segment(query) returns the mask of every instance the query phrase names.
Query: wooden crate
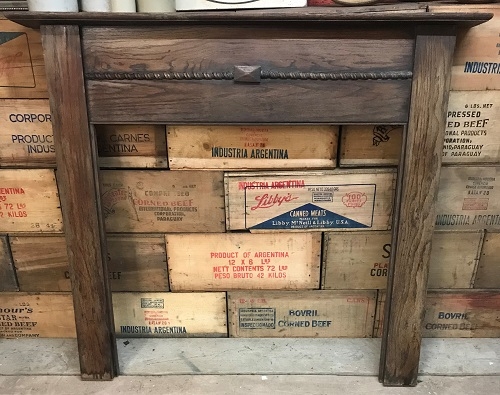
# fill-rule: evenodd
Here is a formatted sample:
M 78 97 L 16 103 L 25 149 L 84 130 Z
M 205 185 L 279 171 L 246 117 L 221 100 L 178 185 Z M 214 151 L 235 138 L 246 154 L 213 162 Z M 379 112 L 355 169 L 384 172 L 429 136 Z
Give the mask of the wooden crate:
M 483 289 L 493 288 L 500 289 L 500 233 L 487 232 L 485 236 L 483 246 L 480 257 L 478 267 L 474 284 L 474 288 Z
M 391 250 L 391 232 L 327 232 L 324 237 L 322 289 L 386 289 L 387 279 Z M 472 288 L 476 268 L 482 243 L 483 231 L 457 232 L 437 231 L 433 237 L 428 287 L 432 289 L 437 288 Z
M 428 293 L 426 303 L 426 311 L 423 326 L 424 330 L 423 335 L 426 337 L 500 337 L 500 292 L 472 291 L 457 292 L 445 291 L 433 291 Z
M 166 135 L 165 125 L 95 125 L 98 147 L 99 157 L 99 163 L 101 167 L 120 167 L 143 168 L 168 168 L 167 156 Z
M 342 127 L 341 131 L 340 152 L 339 162 L 341 167 L 366 166 L 398 166 L 402 147 L 403 127 L 396 125 L 348 125 Z
M 57 293 L 37 294 L 21 293 L 0 293 L 0 338 L 76 338 L 76 333 L 72 294 L 67 293 Z
M 315 172 L 225 173 L 226 211 L 228 230 L 249 229 L 253 231 L 278 230 L 293 230 L 297 231 L 334 229 L 339 230 L 386 230 L 390 228 L 396 171 L 388 169 L 378 170 L 342 170 Z
M 169 291 L 166 261 L 165 243 L 163 236 L 155 235 L 119 236 L 113 235 L 107 237 L 109 281 L 112 291 Z M 17 272 L 20 290 L 28 292 L 67 291 L 71 290 L 66 243 L 64 237 L 10 237 L 11 248 Z
M 34 169 L 12 170 L 1 169 L 0 174 L 0 232 L 36 232 L 59 233 L 63 229 L 61 209 L 54 171 L 47 169 Z
M 20 290 L 19 289 L 16 278 L 15 269 L 13 265 L 12 257 L 7 237 L 8 236 L 2 235 L 0 237 L 0 292 L 16 291 Z
M 500 53 L 498 45 L 498 40 L 500 32 L 500 5 L 496 4 L 456 5 L 433 5 L 432 2 L 429 6 L 431 12 L 463 12 L 467 11 L 474 12 L 482 12 L 493 13 L 494 17 L 489 21 L 483 24 L 470 28 L 465 28 L 458 34 L 453 64 L 452 73 L 451 90 L 500 90 Z
M 172 291 L 199 291 L 249 289 L 319 289 L 321 242 L 321 234 L 305 233 L 288 234 L 284 233 L 264 234 L 232 233 L 230 234 L 185 234 L 177 235 L 171 234 L 166 237 L 170 283 Z
M 52 124 L 49 104 L 48 100 L 33 100 L 8 99 L 4 100 L 0 100 L 0 160 L 3 166 L 22 167 L 55 167 L 55 150 L 52 131 Z
M 338 133 L 338 126 L 317 126 L 168 126 L 168 140 L 169 163 L 171 169 L 262 169 L 285 168 L 335 168 L 336 164 Z
M 221 292 L 216 293 L 113 293 L 113 304 L 116 335 L 120 337 L 227 337 L 226 293 Z
M 111 233 L 136 232 L 142 233 L 189 232 L 225 232 L 224 207 L 223 173 L 196 171 L 187 172 L 179 171 L 154 171 L 109 170 L 101 172 L 101 199 L 107 231 Z
M 500 167 L 492 167 L 455 166 L 442 168 L 436 210 L 436 229 L 448 229 L 461 230 L 484 229 L 491 230 L 500 229 Z
M 500 291 L 465 290 L 461 291 L 445 290 L 435 290 L 427 292 L 425 315 L 423 323 L 423 337 L 448 338 L 475 338 L 500 337 Z M 385 291 L 379 291 L 374 337 L 381 337 L 386 296 Z
M 40 32 L 36 30 L 30 29 L 19 25 L 8 20 L 2 15 L 0 15 L 0 98 L 48 98 L 46 78 Z
M 500 162 L 500 135 L 498 131 L 500 127 L 500 91 L 464 91 L 462 92 L 450 92 L 445 135 L 445 140 L 443 154 L 443 163 L 455 164 L 496 163 Z
M 228 293 L 229 323 L 229 337 L 371 337 L 374 323 L 376 295 L 376 291 L 242 291 Z

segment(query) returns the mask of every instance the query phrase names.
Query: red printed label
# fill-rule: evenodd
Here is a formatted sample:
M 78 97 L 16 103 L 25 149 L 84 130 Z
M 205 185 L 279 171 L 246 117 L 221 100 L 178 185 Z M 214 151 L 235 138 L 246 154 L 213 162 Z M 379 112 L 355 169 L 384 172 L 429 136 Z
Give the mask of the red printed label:
M 276 205 L 281 207 L 281 204 L 290 202 L 299 198 L 289 193 L 285 195 L 273 194 L 269 194 L 265 193 L 265 194 L 255 197 L 256 205 L 251 207 L 251 211 L 263 208 L 268 208 L 272 207 Z
M 363 207 L 363 206 L 367 201 L 367 196 L 365 193 L 355 192 L 350 192 L 343 196 L 342 200 L 343 204 L 347 207 L 354 208 Z

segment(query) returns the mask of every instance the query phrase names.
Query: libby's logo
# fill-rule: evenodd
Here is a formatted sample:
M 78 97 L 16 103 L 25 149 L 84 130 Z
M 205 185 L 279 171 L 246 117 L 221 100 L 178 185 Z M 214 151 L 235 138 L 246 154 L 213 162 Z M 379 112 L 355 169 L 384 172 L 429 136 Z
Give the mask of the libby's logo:
M 343 204 L 347 207 L 354 208 L 363 207 L 363 206 L 367 201 L 367 197 L 365 193 L 355 192 L 350 192 L 343 196 L 342 199 Z
M 272 207 L 276 205 L 280 206 L 281 204 L 290 202 L 299 198 L 295 197 L 290 193 L 284 196 L 280 196 L 278 193 L 271 195 L 266 193 L 260 196 L 255 197 L 257 204 L 251 207 L 251 211 L 263 208 L 268 208 Z
M 380 143 L 389 141 L 390 139 L 389 133 L 399 127 L 396 126 L 379 125 L 374 127 L 373 132 L 373 145 L 378 147 Z

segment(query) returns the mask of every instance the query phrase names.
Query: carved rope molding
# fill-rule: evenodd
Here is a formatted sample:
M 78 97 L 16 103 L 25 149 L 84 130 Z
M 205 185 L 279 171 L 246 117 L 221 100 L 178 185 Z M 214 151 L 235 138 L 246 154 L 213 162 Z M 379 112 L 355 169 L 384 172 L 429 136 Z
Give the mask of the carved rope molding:
M 284 80 L 313 80 L 328 81 L 351 80 L 402 80 L 411 79 L 413 73 L 409 71 L 368 72 L 287 72 L 268 70 L 262 70 L 260 74 L 260 79 L 266 79 L 275 80 L 279 79 Z M 234 80 L 234 72 L 129 72 L 95 72 L 93 73 L 86 73 L 85 76 L 88 80 Z

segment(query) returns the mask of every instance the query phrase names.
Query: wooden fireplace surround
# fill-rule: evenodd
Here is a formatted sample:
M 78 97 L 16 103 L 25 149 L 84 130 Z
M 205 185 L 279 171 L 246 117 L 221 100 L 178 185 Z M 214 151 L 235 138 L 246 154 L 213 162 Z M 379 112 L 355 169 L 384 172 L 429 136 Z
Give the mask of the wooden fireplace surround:
M 82 378 L 89 380 L 110 380 L 119 372 L 106 260 L 106 240 L 100 206 L 97 155 L 93 124 L 117 123 L 196 124 L 322 124 L 377 123 L 406 125 L 393 212 L 393 250 L 389 272 L 379 377 L 383 385 L 416 385 L 420 352 L 422 323 L 443 142 L 452 61 L 457 29 L 471 27 L 491 19 L 492 14 L 448 13 L 431 14 L 424 9 L 397 11 L 368 8 L 315 8 L 280 10 L 176 13 L 168 14 L 6 13 L 7 17 L 23 25 L 41 29 L 44 50 L 57 159 L 57 172 L 69 258 Z

